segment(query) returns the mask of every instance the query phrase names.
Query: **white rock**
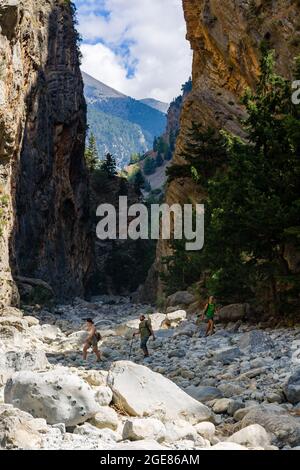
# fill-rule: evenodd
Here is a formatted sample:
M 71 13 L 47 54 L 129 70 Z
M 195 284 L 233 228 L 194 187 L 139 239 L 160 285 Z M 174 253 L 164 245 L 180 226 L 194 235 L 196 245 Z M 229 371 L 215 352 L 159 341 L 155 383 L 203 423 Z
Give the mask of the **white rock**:
M 246 446 L 247 447 L 260 447 L 264 448 L 268 447 L 271 443 L 270 437 L 264 428 L 258 424 L 253 424 L 242 429 L 231 436 L 227 441 Z
M 39 320 L 36 318 L 32 316 L 25 316 L 23 317 L 26 322 L 27 322 L 29 327 L 30 327 L 34 326 L 39 325 Z
M 227 450 L 248 450 L 247 447 L 231 442 L 221 442 L 211 447 L 210 450 L 216 450 L 220 451 Z
M 144 451 L 153 450 L 171 450 L 167 447 L 163 447 L 162 445 L 155 441 L 151 440 L 140 440 L 142 441 L 138 441 L 126 443 L 121 443 L 112 448 L 112 450 L 126 451 L 139 450 L 146 450 Z
M 179 387 L 169 380 L 161 375 L 154 372 L 144 366 L 137 365 L 128 361 L 121 361 L 113 364 L 109 372 L 108 379 L 108 384 L 112 390 L 114 402 L 119 405 L 132 416 L 147 417 L 156 417 L 164 422 L 169 421 L 184 420 L 194 424 L 210 419 L 211 413 L 209 409 L 182 391 Z
M 99 429 L 89 423 L 85 423 L 82 425 L 76 426 L 75 431 L 74 429 L 74 434 L 95 438 L 95 437 L 100 440 L 106 443 L 113 445 L 118 441 L 118 435 L 110 429 L 108 428 L 103 429 Z
M 108 428 L 114 430 L 118 429 L 118 425 L 119 421 L 118 416 L 115 410 L 107 406 L 108 407 L 101 407 L 100 409 L 96 414 L 91 420 L 91 424 L 100 429 Z
M 185 320 L 186 320 L 187 314 L 185 310 L 177 310 L 177 311 L 169 313 L 166 315 L 167 319 L 171 324 L 171 325 L 175 324 L 175 325 Z
M 113 398 L 113 394 L 110 388 L 106 386 L 100 386 L 95 389 L 94 387 L 95 394 L 95 398 L 97 402 L 100 406 L 109 406 L 111 403 Z
M 214 424 L 209 422 L 203 422 L 196 425 L 195 424 L 195 429 L 199 435 L 209 440 L 215 435 L 216 429 Z
M 95 400 L 94 394 L 90 386 L 77 376 L 63 369 L 59 369 L 42 373 L 27 371 L 15 373 L 5 386 L 5 402 L 12 404 L 17 408 L 28 412 L 33 416 L 37 418 L 45 418 L 49 424 L 64 423 L 68 426 L 73 426 L 77 424 L 82 423 L 91 418 L 98 412 L 99 406 Z
M 136 418 L 131 419 L 127 419 L 124 425 L 123 432 L 123 439 L 126 440 L 138 441 L 143 439 L 148 440 L 154 440 L 158 442 L 164 441 L 166 434 L 166 429 L 163 423 L 156 419 L 150 418 L 142 419 Z
M 166 436 L 165 438 L 166 442 L 171 443 L 177 442 L 183 440 L 188 440 L 194 443 L 201 439 L 195 428 L 190 424 L 185 421 L 179 420 L 175 422 L 168 422 L 165 424 L 166 432 Z

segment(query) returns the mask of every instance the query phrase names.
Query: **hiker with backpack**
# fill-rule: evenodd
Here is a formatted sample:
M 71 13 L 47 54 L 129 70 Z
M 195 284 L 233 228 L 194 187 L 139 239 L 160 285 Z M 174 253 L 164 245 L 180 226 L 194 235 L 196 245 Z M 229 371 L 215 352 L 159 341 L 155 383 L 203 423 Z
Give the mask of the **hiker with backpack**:
M 85 360 L 87 359 L 87 355 L 89 348 L 93 348 L 92 349 L 95 354 L 97 358 L 97 362 L 101 362 L 101 356 L 100 352 L 98 348 L 98 343 L 101 339 L 101 335 L 98 331 L 97 333 L 96 327 L 92 319 L 88 318 L 87 320 L 86 318 L 86 331 L 88 332 L 88 336 L 84 344 L 83 351 L 83 359 Z
M 145 358 L 149 357 L 149 352 L 147 346 L 148 341 L 152 335 L 153 339 L 154 340 L 155 340 L 155 336 L 152 328 L 151 321 L 150 319 L 146 319 L 145 315 L 141 315 L 140 318 L 139 331 L 134 333 L 133 337 L 140 335 L 141 339 L 141 343 L 140 346 L 143 351 L 144 355 Z

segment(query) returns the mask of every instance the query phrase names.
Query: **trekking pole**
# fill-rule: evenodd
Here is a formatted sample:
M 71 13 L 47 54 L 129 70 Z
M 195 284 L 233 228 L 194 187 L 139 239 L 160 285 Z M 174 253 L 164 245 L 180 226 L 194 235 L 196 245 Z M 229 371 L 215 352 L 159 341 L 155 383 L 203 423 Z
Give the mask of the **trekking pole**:
M 129 355 L 128 359 L 130 360 L 131 359 L 132 351 L 133 344 L 134 338 L 134 336 L 133 336 L 130 344 L 130 348 Z

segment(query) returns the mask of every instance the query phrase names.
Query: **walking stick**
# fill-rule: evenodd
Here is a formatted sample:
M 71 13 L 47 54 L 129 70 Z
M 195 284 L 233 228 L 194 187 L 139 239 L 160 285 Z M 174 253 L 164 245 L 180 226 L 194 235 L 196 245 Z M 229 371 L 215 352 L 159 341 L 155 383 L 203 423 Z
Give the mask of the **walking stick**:
M 130 348 L 129 355 L 128 359 L 130 360 L 131 359 L 132 351 L 133 344 L 134 338 L 134 336 L 133 336 L 130 344 Z

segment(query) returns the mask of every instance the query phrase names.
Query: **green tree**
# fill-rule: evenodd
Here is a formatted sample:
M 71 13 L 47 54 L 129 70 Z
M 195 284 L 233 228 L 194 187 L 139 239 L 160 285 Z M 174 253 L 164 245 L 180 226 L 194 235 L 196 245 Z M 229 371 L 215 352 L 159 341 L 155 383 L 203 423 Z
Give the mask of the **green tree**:
M 149 157 L 146 158 L 144 164 L 144 168 L 143 168 L 145 175 L 150 175 L 154 173 L 156 168 L 156 163 L 155 159 L 149 156 Z
M 163 165 L 164 161 L 164 160 L 161 154 L 159 152 L 156 158 L 156 165 L 157 167 L 161 167 Z
M 93 133 L 91 133 L 88 140 L 88 144 L 85 151 L 85 159 L 88 170 L 92 173 L 93 172 L 99 167 L 99 158 L 98 154 L 96 141 L 95 137 Z
M 300 117 L 299 108 L 293 105 L 291 99 L 292 92 L 290 83 L 274 72 L 274 52 L 263 51 L 260 80 L 255 92 L 247 91 L 243 100 L 249 115 L 244 125 L 248 135 L 248 140 L 244 141 L 228 133 L 224 133 L 228 157 L 227 170 L 218 173 L 208 184 L 210 222 L 208 231 L 209 235 L 205 250 L 208 255 L 213 274 L 215 287 L 218 291 L 226 290 L 226 284 L 231 283 L 231 289 L 251 287 L 252 292 L 257 292 L 262 285 L 269 291 L 269 312 L 278 313 L 282 304 L 286 302 L 286 294 L 292 289 L 299 289 L 299 276 L 290 276 L 284 254 L 287 245 L 293 246 L 295 250 L 300 250 L 300 222 L 299 218 L 300 198 Z
M 116 161 L 114 157 L 109 153 L 107 153 L 105 158 L 106 159 L 101 162 L 101 170 L 106 173 L 109 178 L 110 178 L 114 177 L 117 173 Z
M 141 189 L 143 189 L 145 185 L 145 179 L 143 175 L 141 170 L 139 169 L 136 173 L 134 179 L 134 186 L 136 194 L 140 195 L 141 193 Z

